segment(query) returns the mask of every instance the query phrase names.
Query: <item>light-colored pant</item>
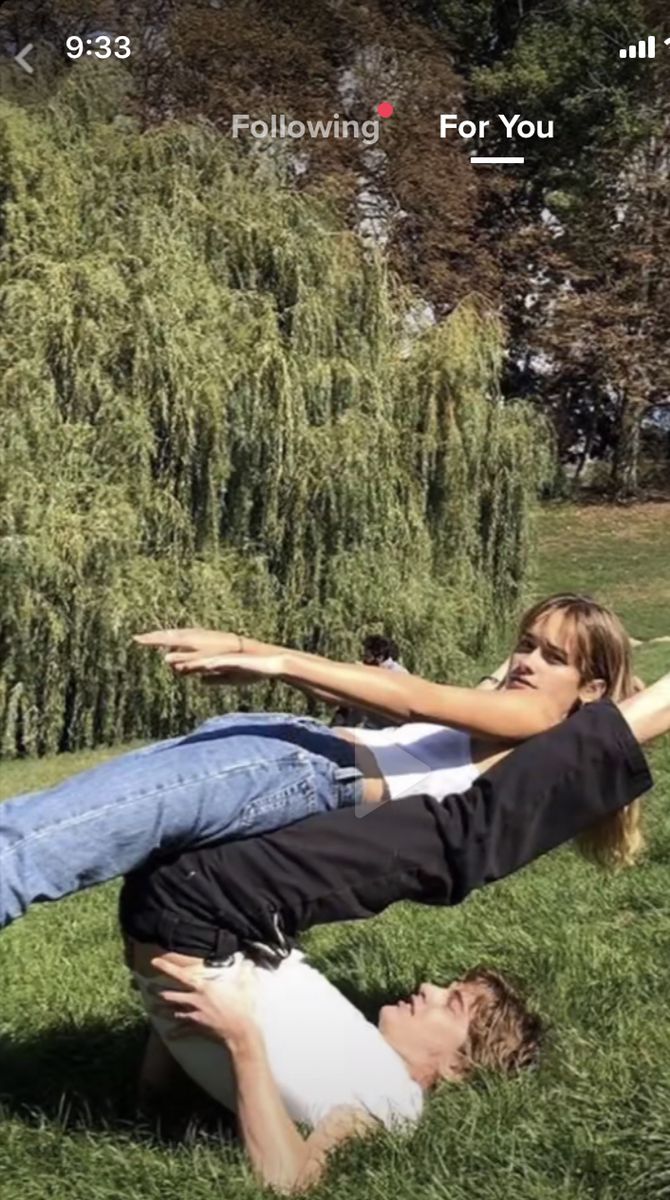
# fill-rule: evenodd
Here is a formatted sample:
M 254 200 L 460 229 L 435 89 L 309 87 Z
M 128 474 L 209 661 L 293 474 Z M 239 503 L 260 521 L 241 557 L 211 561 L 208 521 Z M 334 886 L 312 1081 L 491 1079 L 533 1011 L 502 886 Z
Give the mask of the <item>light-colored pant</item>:
M 193 1081 L 212 1098 L 232 1112 L 236 1111 L 236 1082 L 232 1058 L 224 1041 L 216 1042 L 201 1034 L 184 1035 L 184 1029 L 176 1019 L 156 1012 L 156 1006 L 161 1004 L 155 989 L 180 990 L 174 980 L 162 975 L 145 976 L 133 970 L 132 974 L 152 1025 L 171 1055 Z M 198 966 L 193 968 L 199 979 L 216 985 L 218 991 L 225 993 L 229 989 L 244 993 L 250 1013 L 253 1017 L 255 985 L 254 973 L 258 969 L 239 952 L 225 966 Z M 171 1038 L 173 1033 L 179 1033 L 179 1037 Z
M 16 797 L 0 805 L 0 927 L 9 924 L 35 902 L 55 899 L 133 871 L 155 854 L 267 832 L 319 812 L 355 804 L 360 795 L 361 773 L 356 767 L 354 747 L 317 721 L 291 714 L 231 714 L 210 719 L 188 735 L 161 742 L 111 760 L 47 790 Z

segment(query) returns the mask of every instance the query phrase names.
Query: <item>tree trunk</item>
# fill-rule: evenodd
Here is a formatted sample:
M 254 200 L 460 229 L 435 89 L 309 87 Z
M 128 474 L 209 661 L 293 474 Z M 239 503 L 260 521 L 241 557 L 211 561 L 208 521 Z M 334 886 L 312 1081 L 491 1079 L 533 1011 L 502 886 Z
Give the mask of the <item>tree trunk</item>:
M 612 498 L 617 501 L 635 498 L 639 493 L 639 474 L 640 432 L 641 418 L 645 405 L 643 400 L 625 395 L 622 404 L 618 436 L 614 451 L 610 481 L 610 490 Z

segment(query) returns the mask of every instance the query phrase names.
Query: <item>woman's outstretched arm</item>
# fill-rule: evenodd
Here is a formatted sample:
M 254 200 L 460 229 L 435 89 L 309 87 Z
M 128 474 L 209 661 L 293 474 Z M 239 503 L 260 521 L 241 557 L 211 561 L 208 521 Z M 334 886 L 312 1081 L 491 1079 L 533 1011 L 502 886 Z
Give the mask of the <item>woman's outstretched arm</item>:
M 166 651 L 165 661 L 175 668 L 180 668 L 190 662 L 195 662 L 205 656 L 209 657 L 239 653 L 261 658 L 289 652 L 288 648 L 268 643 L 240 634 L 194 627 L 187 627 L 152 631 L 133 636 L 137 644 Z M 307 696 L 333 706 L 341 704 L 340 697 L 326 688 L 313 686 L 304 683 L 294 685 Z M 300 658 L 325 662 L 330 661 L 321 656 L 292 649 L 292 654 Z
M 401 723 L 427 721 L 450 726 L 481 736 L 518 741 L 549 729 L 566 716 L 552 697 L 529 691 L 487 690 L 434 683 L 414 675 L 381 671 L 377 667 L 320 660 L 307 662 L 289 651 L 276 656 L 275 673 L 284 682 L 298 686 L 304 682 L 325 688 L 337 695 L 342 703 L 351 704 L 381 712 Z
M 533 691 L 486 690 L 437 684 L 412 675 L 385 671 L 373 666 L 336 662 L 314 655 L 271 647 L 271 653 L 246 652 L 247 638 L 243 638 L 242 653 L 217 653 L 174 649 L 184 631 L 160 631 L 137 639 L 142 644 L 172 648 L 165 658 L 178 674 L 194 674 L 224 682 L 249 682 L 262 678 L 277 678 L 293 686 L 326 693 L 340 703 L 369 709 L 384 714 L 397 723 L 425 721 L 451 726 L 482 736 L 518 741 L 549 729 L 565 716 L 552 697 Z M 238 652 L 240 638 L 229 634 L 237 642 Z
M 427 721 L 450 725 L 477 734 L 514 740 L 520 740 L 549 728 L 562 718 L 555 705 L 531 696 L 497 692 L 495 704 L 481 703 L 482 692 L 495 691 L 495 680 L 503 681 L 508 665 L 508 660 L 477 689 L 453 687 L 433 683 L 409 674 L 398 675 L 361 664 L 339 663 L 322 656 L 275 645 L 237 634 L 196 628 L 182 628 L 154 631 L 134 637 L 137 644 L 166 650 L 166 661 L 180 674 L 195 673 L 221 682 L 238 680 L 278 676 L 286 683 L 314 698 L 335 706 L 348 705 L 389 717 L 395 722 Z M 259 662 L 239 662 L 239 671 L 213 668 L 214 661 L 242 654 Z M 280 673 L 276 669 L 279 664 L 287 668 Z M 392 681 L 396 686 L 386 687 Z

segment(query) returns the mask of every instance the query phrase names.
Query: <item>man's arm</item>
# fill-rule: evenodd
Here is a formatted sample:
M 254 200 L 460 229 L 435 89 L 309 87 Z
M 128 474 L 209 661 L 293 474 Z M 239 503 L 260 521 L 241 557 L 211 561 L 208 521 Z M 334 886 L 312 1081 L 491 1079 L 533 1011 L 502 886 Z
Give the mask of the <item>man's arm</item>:
M 154 970 L 173 979 L 180 991 L 159 990 L 160 1002 L 181 1025 L 184 1035 L 198 1034 L 225 1043 L 230 1053 L 236 1077 L 238 1119 L 244 1144 L 255 1172 L 264 1184 L 285 1193 L 302 1192 L 317 1182 L 323 1173 L 330 1151 L 350 1138 L 368 1133 L 379 1127 L 376 1120 L 358 1107 L 338 1107 L 319 1123 L 308 1137 L 304 1138 L 287 1111 L 271 1071 L 262 1034 L 251 1017 L 243 990 L 227 992 L 225 996 L 209 982 L 200 978 L 192 969 L 176 965 L 168 956 L 152 960 Z
M 250 1024 L 247 1030 L 227 1040 L 236 1075 L 238 1120 L 243 1141 L 255 1172 L 264 1183 L 286 1193 L 302 1192 L 317 1182 L 326 1168 L 328 1155 L 334 1148 L 350 1138 L 369 1133 L 378 1127 L 377 1121 L 360 1109 L 345 1107 L 334 1109 L 306 1139 L 302 1136 L 287 1112 L 270 1069 L 263 1040 L 259 1030 Z

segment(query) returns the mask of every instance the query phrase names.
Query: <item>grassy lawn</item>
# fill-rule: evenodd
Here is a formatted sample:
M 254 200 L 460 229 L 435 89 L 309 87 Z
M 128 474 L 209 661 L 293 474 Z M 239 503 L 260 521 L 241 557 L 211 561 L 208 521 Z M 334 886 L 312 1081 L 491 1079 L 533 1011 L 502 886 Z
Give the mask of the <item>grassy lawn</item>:
M 670 1195 L 670 887 L 670 738 L 651 755 L 658 784 L 648 804 L 649 851 L 642 866 L 616 877 L 604 876 L 566 848 L 449 912 L 400 906 L 371 922 L 316 930 L 306 940 L 314 959 L 342 989 L 370 1004 L 377 997 L 410 991 L 421 978 L 446 979 L 475 963 L 485 961 L 520 977 L 552 1028 L 542 1070 L 514 1083 L 485 1080 L 474 1086 L 443 1086 L 416 1135 L 405 1141 L 382 1135 L 371 1144 L 343 1150 L 318 1195 L 383 1200 L 502 1200 L 646 1200 Z M 123 968 L 115 918 L 116 884 L 53 905 L 39 906 L 0 939 L 0 1197 L 4 1200 L 147 1200 L 254 1197 L 260 1194 L 238 1150 L 206 1110 L 176 1128 L 138 1123 L 133 1104 L 133 1076 L 142 1040 L 142 1015 Z M 563 506 L 543 512 L 537 594 L 574 587 L 587 589 L 617 606 L 633 635 L 643 639 L 670 634 L 670 506 L 620 510 Z M 1 766 L 0 798 L 49 785 L 105 756 L 86 754 L 35 763 L 6 763 Z M 670 668 L 670 642 L 639 649 L 637 666 L 648 679 Z
M 540 514 L 539 529 L 541 551 L 538 572 L 538 594 L 571 589 L 587 591 L 615 608 L 625 622 L 632 636 L 641 640 L 658 636 L 670 636 L 670 503 L 650 503 L 633 508 L 599 505 L 580 507 L 569 505 L 546 506 Z

